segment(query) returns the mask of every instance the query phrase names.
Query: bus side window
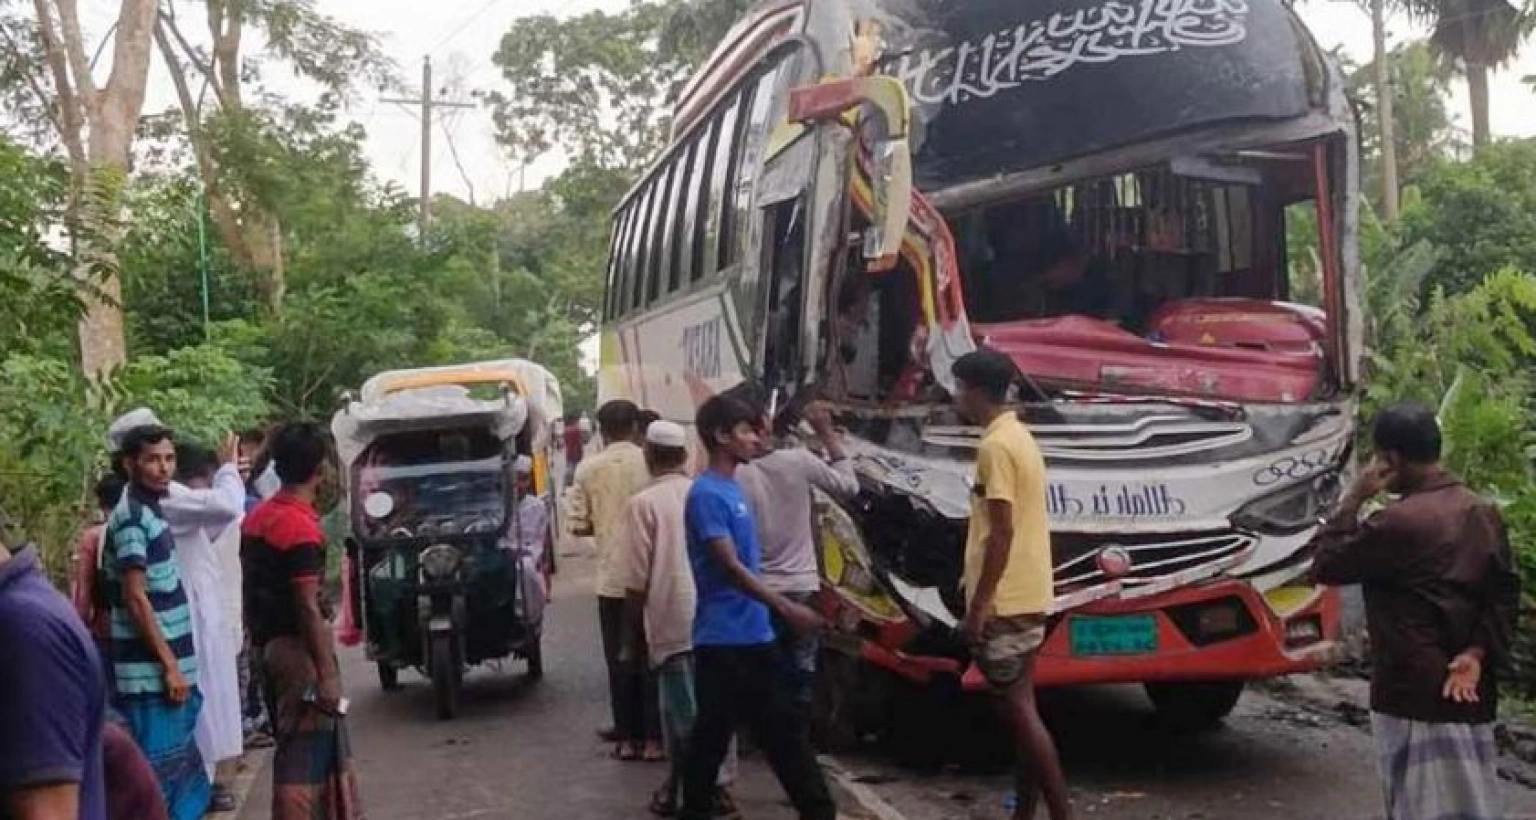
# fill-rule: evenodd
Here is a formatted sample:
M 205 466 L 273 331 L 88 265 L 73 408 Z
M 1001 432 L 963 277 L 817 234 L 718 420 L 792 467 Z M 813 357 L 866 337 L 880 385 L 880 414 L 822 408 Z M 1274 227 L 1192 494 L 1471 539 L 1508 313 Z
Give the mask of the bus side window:
M 679 178 L 674 186 L 672 202 L 669 212 L 672 216 L 667 245 L 668 259 L 667 267 L 668 279 L 662 292 L 668 294 L 678 291 L 689 280 L 693 257 L 693 221 L 690 217 L 690 204 L 696 201 L 697 175 L 696 171 L 697 159 L 700 152 L 696 137 L 678 159 Z
M 644 206 L 635 231 L 634 249 L 636 253 L 635 272 L 629 293 L 628 305 L 630 310 L 638 310 L 643 306 L 644 284 L 652 274 L 652 260 L 651 247 L 653 228 L 656 222 L 659 181 L 653 181 L 647 188 L 644 197 Z
M 603 309 L 604 319 L 610 321 L 616 318 L 619 313 L 617 301 L 618 288 L 622 279 L 625 256 L 624 249 L 625 229 L 632 209 L 627 208 L 614 217 L 610 240 L 609 259 Z
M 618 291 L 615 297 L 615 312 L 621 317 L 629 314 L 632 308 L 630 295 L 633 291 L 633 284 L 640 274 L 638 238 L 644 212 L 644 196 L 643 192 L 633 198 L 629 206 L 625 224 L 625 244 L 624 259 Z
M 766 385 L 771 388 L 786 384 L 794 374 L 801 335 L 800 321 L 804 295 L 803 285 L 805 241 L 803 196 L 795 199 L 773 205 L 763 211 L 763 251 L 762 268 L 767 274 L 767 308 L 763 371 Z
M 729 265 L 732 260 L 732 247 L 731 226 L 726 200 L 734 147 L 739 137 L 741 94 L 728 103 L 719 116 L 715 133 L 708 211 L 704 275 L 711 274 Z
M 648 306 L 656 301 L 659 295 L 661 282 L 669 277 L 669 249 L 672 241 L 671 228 L 673 211 L 676 199 L 676 191 L 680 169 L 675 160 L 667 168 L 662 176 L 658 178 L 653 215 L 650 226 L 647 275 L 644 285 L 642 306 Z
M 685 218 L 686 230 L 685 235 L 691 238 L 691 260 L 687 268 L 688 273 L 687 282 L 697 281 L 707 273 L 706 264 L 712 264 L 713 256 L 708 249 L 713 248 L 715 237 L 708 222 L 710 186 L 712 175 L 715 134 L 719 134 L 718 119 L 712 119 L 699 133 L 696 144 L 698 156 L 693 174 Z

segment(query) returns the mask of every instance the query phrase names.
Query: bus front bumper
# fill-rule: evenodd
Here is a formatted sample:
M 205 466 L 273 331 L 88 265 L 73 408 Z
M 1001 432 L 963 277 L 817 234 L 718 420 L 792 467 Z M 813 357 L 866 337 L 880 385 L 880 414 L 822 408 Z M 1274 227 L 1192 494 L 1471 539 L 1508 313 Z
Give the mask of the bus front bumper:
M 1282 587 L 1263 595 L 1245 580 L 1223 579 L 1129 602 L 1106 600 L 1071 612 L 1055 622 L 1041 650 L 1035 679 L 1040 686 L 1259 679 L 1311 671 L 1335 659 L 1338 651 L 1340 608 L 1338 591 L 1323 587 Z M 1127 622 L 1127 618 L 1144 625 L 1149 618 L 1155 627 L 1156 649 L 1150 651 L 1081 639 L 1082 627 Z M 963 683 L 966 690 L 986 688 L 974 665 L 964 673 Z

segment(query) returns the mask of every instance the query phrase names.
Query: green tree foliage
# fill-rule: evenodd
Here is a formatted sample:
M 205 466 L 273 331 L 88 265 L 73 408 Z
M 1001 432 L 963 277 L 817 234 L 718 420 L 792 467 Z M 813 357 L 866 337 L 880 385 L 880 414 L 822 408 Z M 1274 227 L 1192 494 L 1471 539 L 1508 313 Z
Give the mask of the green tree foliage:
M 1526 39 L 1536 27 L 1536 8 L 1524 2 L 1505 0 L 1407 0 L 1403 4 L 1412 16 L 1432 26 L 1430 43 L 1437 53 L 1452 61 L 1467 80 L 1470 99 L 1473 142 L 1479 152 L 1491 144 L 1489 75 L 1494 70 L 1502 68 L 1515 58 Z
M 671 106 L 688 77 L 750 3 L 745 0 L 643 0 L 614 15 L 600 11 L 562 18 L 547 14 L 518 18 L 504 37 L 493 58 L 511 89 L 490 95 L 502 143 L 519 159 L 532 159 L 557 148 L 578 160 L 604 168 L 640 169 L 665 145 Z
M 1442 160 L 1427 168 L 1418 181 L 1416 194 L 1405 204 L 1402 227 L 1405 246 L 1424 240 L 1438 249 L 1442 257 L 1425 281 L 1431 286 L 1439 286 L 1451 294 L 1469 291 L 1487 276 L 1505 268 L 1536 272 L 1536 140 L 1503 141 L 1493 145 L 1466 163 Z
M 67 173 L 61 164 L 32 155 L 19 146 L 0 137 L 0 251 L 0 303 L 5 306 L 6 327 L 0 333 L 0 359 L 10 353 L 65 349 L 74 323 L 83 312 L 83 305 L 74 284 L 64 274 L 66 258 L 45 241 L 45 229 L 62 211 L 67 185 Z
M 91 488 L 107 465 L 105 430 L 115 414 L 134 407 L 149 406 L 183 438 L 214 444 L 227 432 L 244 427 L 266 416 L 267 375 L 212 347 L 191 347 L 163 356 L 141 356 L 100 384 L 87 383 L 71 358 L 14 354 L 0 361 L 0 499 L 8 528 L 41 543 L 48 568 L 58 575 L 68 567 L 68 549 L 90 513 Z
M 1446 62 L 1438 58 L 1426 42 L 1415 42 L 1398 46 L 1390 52 L 1388 62 L 1394 97 L 1394 136 L 1400 184 L 1411 185 L 1432 165 L 1443 158 L 1455 156 L 1463 150 L 1464 135 L 1456 127 L 1448 99 L 1454 74 Z M 1380 196 L 1381 157 L 1379 111 L 1374 84 L 1374 62 L 1356 67 L 1345 61 L 1347 93 L 1357 104 L 1360 114 L 1360 145 L 1362 161 L 1362 190 L 1373 196 Z

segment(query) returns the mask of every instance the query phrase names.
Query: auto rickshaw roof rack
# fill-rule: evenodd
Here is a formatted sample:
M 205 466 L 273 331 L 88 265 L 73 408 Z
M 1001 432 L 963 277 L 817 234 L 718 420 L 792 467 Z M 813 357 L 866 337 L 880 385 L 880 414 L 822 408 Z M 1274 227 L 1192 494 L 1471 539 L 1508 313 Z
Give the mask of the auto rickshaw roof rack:
M 505 360 L 381 372 L 364 383 L 357 398 L 347 397 L 331 424 L 343 462 L 351 464 L 376 437 L 389 432 L 457 426 L 485 426 L 504 440 L 514 437 L 527 426 L 536 452 L 548 445 L 552 424 L 563 416 L 559 382 L 545 367 L 523 359 Z M 502 394 L 496 399 L 479 399 L 470 394 L 473 386 L 500 385 Z

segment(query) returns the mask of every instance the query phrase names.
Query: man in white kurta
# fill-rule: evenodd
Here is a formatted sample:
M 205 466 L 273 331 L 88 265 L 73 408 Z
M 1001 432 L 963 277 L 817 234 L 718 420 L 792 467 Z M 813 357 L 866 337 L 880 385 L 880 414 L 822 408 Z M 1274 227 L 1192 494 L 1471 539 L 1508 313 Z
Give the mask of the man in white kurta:
M 229 588 L 225 578 L 229 561 L 219 550 L 238 552 L 238 540 L 225 537 L 231 529 L 236 529 L 243 512 L 246 492 L 237 468 L 238 446 L 232 438 L 217 458 L 215 470 L 211 452 L 185 458 L 178 468 L 178 480 L 161 506 L 173 534 L 193 617 L 195 650 L 199 659 L 197 686 L 205 701 L 196 726 L 195 738 L 212 780 L 216 763 L 238 757 L 243 751 L 243 729 L 237 661 L 241 643 L 238 623 L 230 625 Z
M 516 525 L 512 533 L 511 545 L 518 561 L 522 603 L 521 607 L 522 615 L 530 625 L 540 624 L 548 592 L 543 566 L 550 531 L 548 509 L 544 499 L 534 491 L 532 459 L 521 455 L 515 462 L 515 470 L 519 500 Z

